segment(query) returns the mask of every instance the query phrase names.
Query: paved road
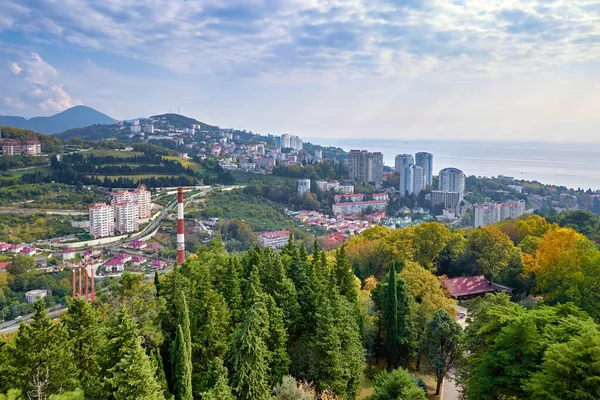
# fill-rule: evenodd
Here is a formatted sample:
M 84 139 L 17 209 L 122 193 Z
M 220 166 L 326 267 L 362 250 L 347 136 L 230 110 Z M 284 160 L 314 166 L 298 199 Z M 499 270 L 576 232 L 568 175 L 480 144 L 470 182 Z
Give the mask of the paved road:
M 441 391 L 441 395 L 440 400 L 460 400 L 460 387 L 454 379 L 455 373 L 454 369 L 451 369 L 444 380 Z M 462 313 L 467 314 L 467 308 L 460 306 L 455 306 L 457 314 Z M 466 317 L 464 318 L 457 318 L 457 322 L 460 324 L 463 329 L 467 326 Z

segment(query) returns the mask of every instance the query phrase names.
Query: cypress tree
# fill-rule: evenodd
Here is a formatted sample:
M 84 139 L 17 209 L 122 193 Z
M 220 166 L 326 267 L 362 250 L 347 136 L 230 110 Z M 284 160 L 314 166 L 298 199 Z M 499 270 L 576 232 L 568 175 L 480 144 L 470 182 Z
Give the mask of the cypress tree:
M 193 400 L 192 381 L 192 371 L 191 354 L 189 353 L 188 344 L 182 326 L 178 324 L 178 328 L 174 345 L 172 365 L 173 365 L 173 384 L 175 400 Z
M 159 297 L 160 295 L 160 282 L 159 277 L 158 270 L 155 270 L 154 277 L 154 283 L 156 290 L 156 296 Z
M 396 271 L 396 265 L 392 263 L 389 270 L 387 280 L 387 286 L 383 292 L 382 311 L 386 335 L 384 346 L 386 350 L 387 361 L 389 370 L 394 369 L 401 365 L 405 366 L 413 359 L 416 347 L 416 332 L 413 324 L 409 293 L 408 292 L 404 280 L 398 277 Z
M 162 357 L 159 350 L 153 350 L 150 356 L 153 365 L 156 369 L 156 373 L 157 381 L 165 398 L 170 399 L 172 395 L 170 394 L 168 382 L 166 378 Z
M 192 354 L 191 333 L 189 311 L 186 299 L 185 293 L 181 290 L 179 290 L 178 293 L 179 309 L 178 324 L 181 328 L 183 332 L 183 339 L 185 343 L 190 358 Z

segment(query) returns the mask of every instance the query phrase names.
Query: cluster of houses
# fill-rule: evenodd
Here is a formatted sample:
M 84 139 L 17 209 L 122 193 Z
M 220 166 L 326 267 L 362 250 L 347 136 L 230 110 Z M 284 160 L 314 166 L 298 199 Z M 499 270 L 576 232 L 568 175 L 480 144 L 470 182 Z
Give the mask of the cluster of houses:
M 353 235 L 362 233 L 365 229 L 379 224 L 385 217 L 385 212 L 378 212 L 360 217 L 356 215 L 345 215 L 341 214 L 331 218 L 319 212 L 303 210 L 304 211 L 289 211 L 288 215 L 298 223 L 309 226 L 318 226 L 336 232 Z
M 37 250 L 35 248 L 27 246 L 23 244 L 9 244 L 4 242 L 0 242 L 0 252 L 9 252 L 15 254 L 21 254 L 31 256 L 37 254 Z

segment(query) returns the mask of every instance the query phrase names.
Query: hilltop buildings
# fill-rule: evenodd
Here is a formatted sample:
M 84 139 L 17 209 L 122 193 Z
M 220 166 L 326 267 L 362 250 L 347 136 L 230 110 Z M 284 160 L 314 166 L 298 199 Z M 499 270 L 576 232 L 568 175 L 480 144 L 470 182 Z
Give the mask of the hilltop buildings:
M 41 155 L 41 144 L 39 141 L 31 140 L 26 141 L 10 140 L 4 140 L 2 143 L 2 154 L 10 156 L 18 156 L 22 155 L 29 156 L 37 156 Z
M 275 231 L 273 232 L 266 232 L 259 235 L 258 238 L 259 245 L 263 248 L 270 247 L 273 249 L 277 249 L 283 247 L 288 242 L 289 238 L 289 231 Z
M 333 198 L 335 202 L 332 206 L 332 211 L 334 215 L 354 215 L 363 214 L 369 211 L 373 212 L 384 211 L 388 204 L 388 195 L 383 193 L 373 195 L 373 200 L 364 200 L 366 196 L 363 194 L 355 194 L 337 195 Z
M 380 185 L 383 181 L 383 154 L 379 152 L 371 153 L 366 150 L 350 150 L 348 162 L 349 174 L 349 179 L 360 184 L 374 183 L 376 185 Z
M 311 181 L 310 179 L 299 179 L 297 183 L 298 183 L 298 188 L 297 186 L 298 193 L 301 197 L 302 196 L 306 193 L 310 193 L 310 189 Z
M 460 170 L 456 168 L 445 168 L 440 171 L 439 176 L 439 190 L 447 192 L 456 192 L 460 194 L 461 200 L 464 194 L 466 184 L 465 181 L 465 174 Z

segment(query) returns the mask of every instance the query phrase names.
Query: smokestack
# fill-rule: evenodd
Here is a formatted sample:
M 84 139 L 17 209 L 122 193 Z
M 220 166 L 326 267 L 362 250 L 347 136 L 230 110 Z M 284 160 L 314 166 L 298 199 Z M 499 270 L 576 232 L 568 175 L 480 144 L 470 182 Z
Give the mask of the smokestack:
M 76 296 L 76 273 L 74 265 L 72 268 L 72 298 L 75 298 Z
M 95 273 L 94 272 L 94 268 L 92 264 L 90 267 L 91 285 L 91 302 L 94 302 L 95 300 L 95 281 L 94 277 Z
M 85 265 L 85 301 L 88 302 L 89 302 L 89 268 L 86 260 Z
M 82 268 L 81 264 L 78 265 L 79 275 L 79 287 L 78 292 L 79 290 L 79 297 L 82 297 Z
M 178 190 L 177 218 L 177 256 L 176 260 L 177 264 L 182 264 L 185 260 L 185 249 L 184 226 L 184 213 L 183 192 L 183 188 L 179 187 Z

